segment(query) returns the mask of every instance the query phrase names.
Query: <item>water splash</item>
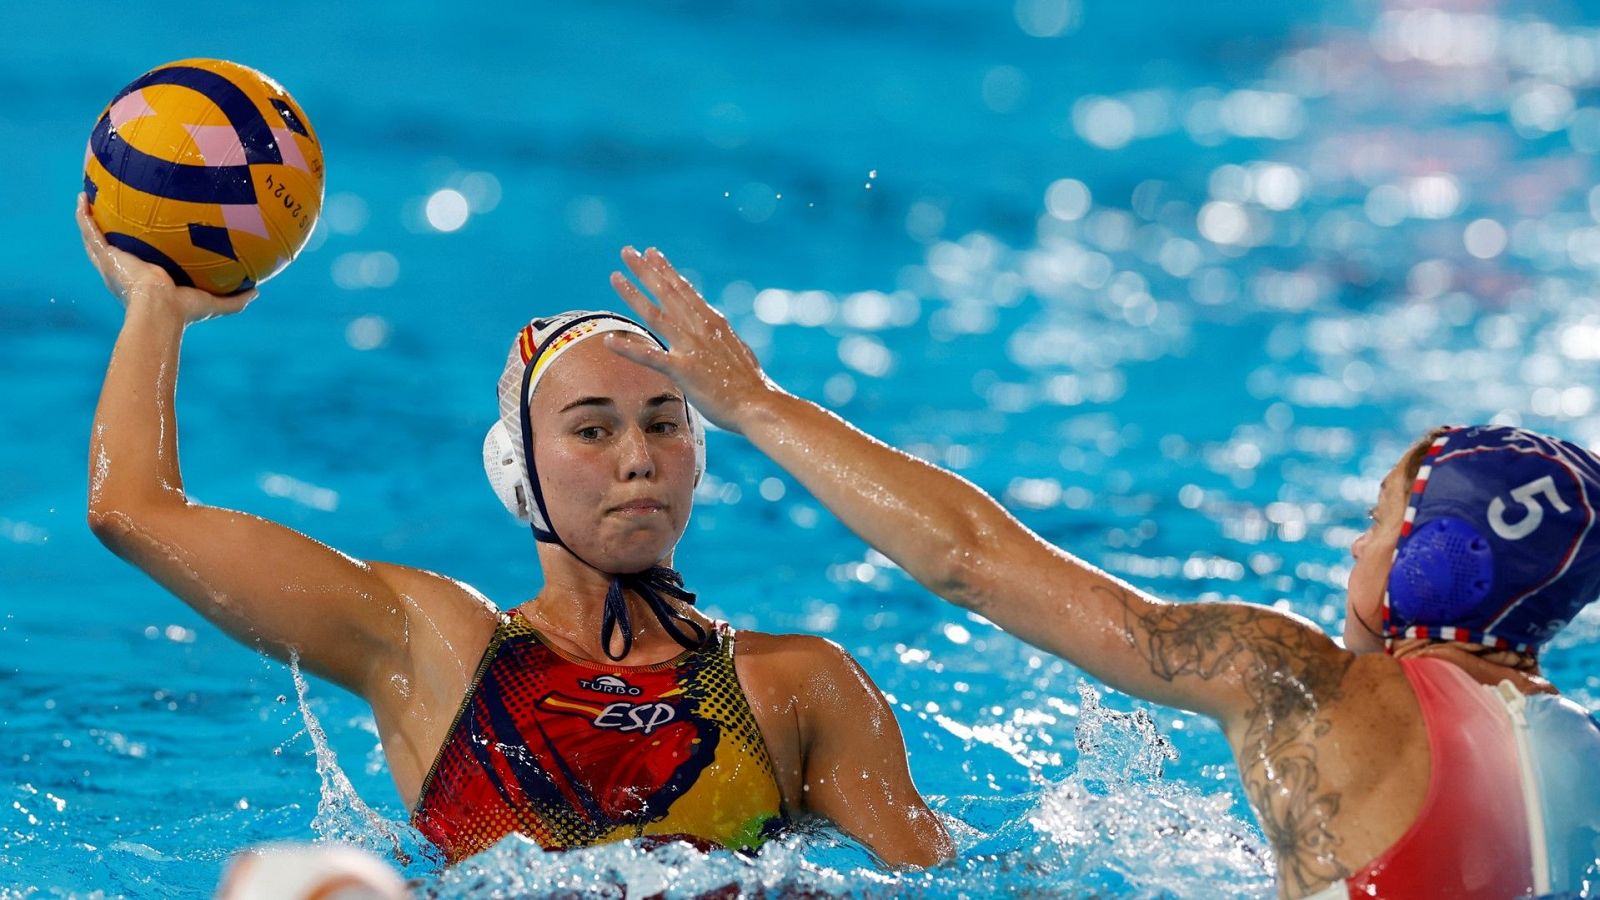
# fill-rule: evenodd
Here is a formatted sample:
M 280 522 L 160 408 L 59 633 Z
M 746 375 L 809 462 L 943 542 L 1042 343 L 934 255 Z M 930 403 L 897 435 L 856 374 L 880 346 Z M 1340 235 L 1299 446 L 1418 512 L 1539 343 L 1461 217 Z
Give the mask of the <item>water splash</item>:
M 1061 884 L 1073 884 L 1075 891 L 1136 896 L 1233 897 L 1273 895 L 1273 857 L 1257 827 L 1232 813 L 1233 797 L 1225 792 L 1206 794 L 1189 785 L 1162 778 L 1163 765 L 1179 756 L 1147 711 L 1121 712 L 1103 707 L 1099 691 L 1080 682 L 1081 712 L 1075 738 L 1081 755 L 1077 771 L 1062 782 L 1045 790 L 1028 820 L 1054 851 L 1056 857 L 1040 859 Z
M 1149 711 L 1141 708 L 1128 713 L 1105 708 L 1100 701 L 1101 693 L 1081 680 L 1077 688 L 1080 700 L 1080 716 L 1074 737 L 1080 756 L 1077 777 L 1091 784 L 1098 784 L 1109 788 L 1135 780 L 1161 779 L 1165 762 L 1178 760 L 1179 754 L 1173 743 L 1160 733 Z
M 573 895 L 602 898 L 649 896 L 690 898 L 726 892 L 730 896 L 798 896 L 850 894 L 857 896 L 907 896 L 907 878 L 866 868 L 837 868 L 812 860 L 818 840 L 800 832 L 766 845 L 758 855 L 747 856 L 729 851 L 704 852 L 681 842 L 659 845 L 637 840 L 567 851 L 546 852 L 528 839 L 514 835 L 449 870 L 424 895 L 431 898 L 463 898 L 490 895 Z
M 291 650 L 289 664 L 295 687 L 297 705 L 312 743 L 316 767 L 321 783 L 317 810 L 311 825 L 317 841 L 347 843 L 408 864 L 416 855 L 414 850 L 420 844 L 413 834 L 403 834 L 396 824 L 375 811 L 361 798 L 340 766 L 320 722 L 309 707 L 307 682 L 300 668 L 297 652 Z
M 548 852 L 516 834 L 440 875 L 421 895 L 442 900 L 487 895 L 547 894 L 619 898 L 630 896 L 694 897 L 725 893 L 731 896 L 845 895 L 870 898 L 988 896 L 1000 888 L 1022 895 L 1099 894 L 1140 897 L 1268 897 L 1274 894 L 1272 855 L 1256 827 L 1232 813 L 1233 797 L 1225 791 L 1207 794 L 1186 783 L 1165 780 L 1162 768 L 1178 754 L 1147 711 L 1121 712 L 1103 707 L 1099 691 L 1080 683 L 1081 714 L 1075 734 L 1080 756 L 1078 769 L 1066 779 L 1025 797 L 933 799 L 959 847 L 956 861 L 926 871 L 894 873 L 878 869 L 862 846 L 830 827 L 802 826 L 751 856 L 725 851 L 703 852 L 687 845 L 630 841 L 562 852 Z

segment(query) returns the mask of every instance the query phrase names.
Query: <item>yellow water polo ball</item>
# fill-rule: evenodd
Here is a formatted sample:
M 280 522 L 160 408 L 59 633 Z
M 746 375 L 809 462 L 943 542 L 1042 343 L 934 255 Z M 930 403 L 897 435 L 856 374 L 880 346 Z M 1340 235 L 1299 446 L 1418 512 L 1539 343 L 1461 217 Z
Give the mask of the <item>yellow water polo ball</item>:
M 223 295 L 255 287 L 283 269 L 305 245 L 320 211 L 324 188 L 324 164 L 320 145 L 305 113 L 279 84 L 254 69 L 221 59 L 187 59 L 154 68 L 122 89 L 101 114 L 92 131 L 86 152 L 84 186 L 92 215 L 110 244 L 166 269 L 176 283 Z

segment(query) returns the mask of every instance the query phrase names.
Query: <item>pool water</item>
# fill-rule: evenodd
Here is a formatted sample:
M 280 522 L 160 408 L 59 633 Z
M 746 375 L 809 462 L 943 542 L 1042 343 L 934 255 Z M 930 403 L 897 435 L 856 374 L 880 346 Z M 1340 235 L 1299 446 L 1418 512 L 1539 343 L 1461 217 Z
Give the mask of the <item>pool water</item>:
M 83 524 L 88 425 L 119 315 L 81 256 L 69 214 L 89 125 L 114 90 L 151 65 L 191 55 L 229 56 L 272 73 L 293 92 L 321 134 L 330 170 L 325 216 L 310 246 L 245 315 L 192 329 L 180 403 L 186 485 L 196 499 L 267 515 L 355 555 L 442 570 L 510 607 L 537 590 L 534 550 L 487 490 L 477 463 L 505 345 L 531 314 L 612 303 L 605 280 L 621 243 L 663 246 L 728 314 L 780 383 L 989 490 L 1048 539 L 1164 597 L 1277 603 L 1338 631 L 1351 544 L 1388 466 L 1431 423 L 1487 420 L 1529 425 L 1600 447 L 1600 192 L 1593 193 L 1600 134 L 1600 34 L 1575 4 L 1228 4 L 1224 10 L 1065 0 L 762 3 L 620 3 L 481 6 L 454 16 L 415 1 L 369 10 L 280 3 L 268 22 L 194 3 L 122 5 L 106 33 L 85 35 L 90 9 L 7 16 L 0 137 L 12 173 L 0 309 L 0 592 L 0 896 L 191 896 L 210 892 L 231 852 L 262 841 L 347 839 L 385 853 L 434 896 L 560 892 L 684 896 L 732 884 L 767 894 L 1272 896 L 1271 853 L 1244 803 L 1219 730 L 1206 719 L 1130 700 L 920 590 L 736 437 L 710 435 L 710 467 L 677 562 L 706 609 L 744 627 L 825 634 L 854 653 L 897 708 L 917 783 L 957 836 L 961 858 L 928 874 L 884 874 L 857 844 L 824 827 L 796 832 L 753 858 L 621 845 L 549 855 L 514 839 L 446 873 L 409 828 L 361 702 L 235 645 L 96 543 Z M 1551 680 L 1590 710 L 1600 704 L 1600 610 L 1590 608 L 1547 653 Z M 429 222 L 430 197 L 469 213 Z

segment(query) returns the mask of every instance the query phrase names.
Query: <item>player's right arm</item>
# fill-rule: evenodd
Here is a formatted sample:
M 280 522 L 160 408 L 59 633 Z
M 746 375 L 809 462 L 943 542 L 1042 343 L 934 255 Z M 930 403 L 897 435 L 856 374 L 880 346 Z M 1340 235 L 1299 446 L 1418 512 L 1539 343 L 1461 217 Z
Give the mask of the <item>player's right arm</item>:
M 87 252 L 126 311 L 95 414 L 90 450 L 88 524 L 108 548 L 146 573 L 236 639 L 284 659 L 294 650 L 308 669 L 364 696 L 371 696 L 377 679 L 402 666 L 409 606 L 420 601 L 396 588 L 409 583 L 410 570 L 359 561 L 293 530 L 249 514 L 196 504 L 186 496 L 178 459 L 175 394 L 181 339 L 189 323 L 242 310 L 255 292 L 220 298 L 195 289 L 176 287 L 164 271 L 106 244 L 80 199 L 78 218 Z M 466 588 L 456 585 L 462 603 L 477 603 Z M 439 588 L 427 602 L 446 601 Z

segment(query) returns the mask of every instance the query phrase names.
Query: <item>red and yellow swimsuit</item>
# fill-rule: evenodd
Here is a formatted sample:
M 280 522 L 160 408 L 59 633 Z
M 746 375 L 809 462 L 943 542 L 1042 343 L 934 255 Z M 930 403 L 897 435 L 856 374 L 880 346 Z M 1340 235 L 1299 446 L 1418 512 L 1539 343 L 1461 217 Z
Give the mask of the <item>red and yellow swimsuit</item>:
M 754 849 L 786 821 L 771 759 L 733 668 L 733 629 L 719 623 L 704 646 L 657 665 L 636 667 L 597 664 L 568 657 L 549 644 L 519 613 L 504 613 L 455 722 L 422 787 L 412 823 L 454 862 L 486 849 L 512 831 L 524 834 L 547 849 L 579 847 L 645 835 L 675 836 L 735 849 Z

